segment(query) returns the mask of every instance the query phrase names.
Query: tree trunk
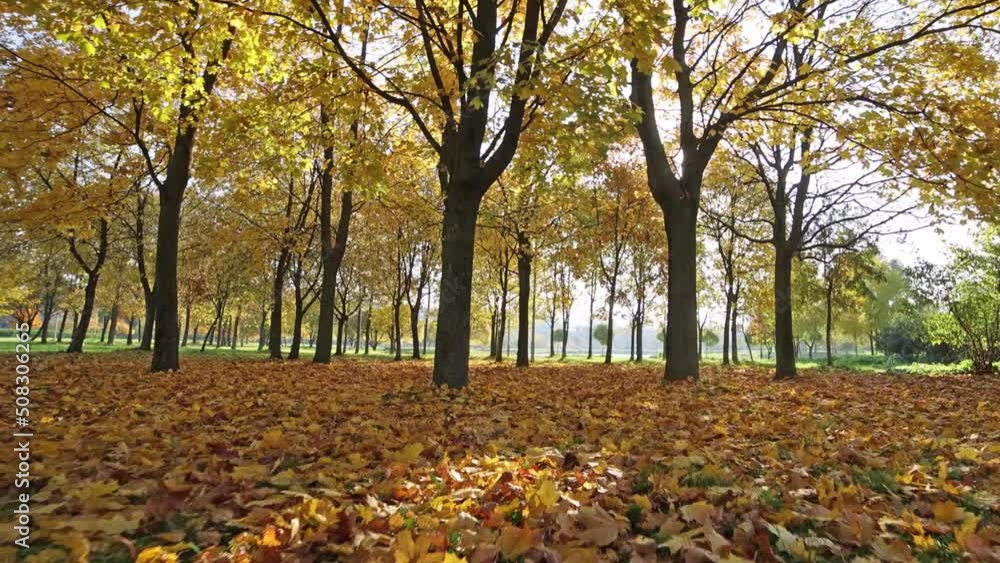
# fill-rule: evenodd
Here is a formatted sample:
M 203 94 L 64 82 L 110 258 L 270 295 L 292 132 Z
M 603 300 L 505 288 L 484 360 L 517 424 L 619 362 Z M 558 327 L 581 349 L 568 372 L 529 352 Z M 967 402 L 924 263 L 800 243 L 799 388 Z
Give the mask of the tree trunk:
M 42 323 L 40 328 L 41 338 L 41 343 L 44 344 L 48 342 L 49 323 L 50 323 L 55 307 L 55 298 L 54 289 L 46 297 L 44 301 Z
M 155 325 L 155 291 L 148 294 L 144 293 L 144 310 L 145 322 L 141 324 L 142 329 L 139 349 L 147 351 L 152 350 L 152 345 L 153 333 Z
M 104 344 L 105 342 L 108 323 L 108 317 L 107 313 L 103 313 L 99 311 L 98 316 L 100 324 L 102 328 L 99 343 Z
M 354 348 L 354 354 L 359 354 L 360 350 L 360 346 L 362 330 L 362 316 L 363 312 L 360 302 L 356 314 L 357 314 L 356 321 L 355 331 Z M 361 300 L 363 301 L 363 291 Z
M 613 344 L 614 334 L 613 330 L 614 322 L 614 312 L 616 291 L 617 279 L 617 273 L 611 280 L 608 302 L 607 344 L 606 346 L 604 364 L 609 365 L 612 363 Z
M 738 336 L 738 306 L 739 292 L 735 290 L 733 297 L 731 314 L 732 318 L 730 325 L 731 334 L 730 336 L 730 340 L 732 348 L 731 354 L 731 358 L 734 365 L 739 364 Z
M 68 314 L 68 309 L 63 309 L 63 313 L 62 316 L 57 335 L 57 343 L 62 343 L 63 337 L 64 332 Z
M 107 342 L 110 345 L 114 345 L 116 331 L 120 308 L 117 301 L 113 304 L 109 321 L 109 328 Z
M 536 313 L 537 297 L 537 269 L 532 271 L 531 296 L 531 311 L 530 334 L 530 361 L 535 362 L 535 325 L 537 321 Z
M 508 334 L 507 329 L 508 324 L 507 319 L 507 299 L 506 292 L 504 292 L 501 298 L 501 302 L 498 313 L 498 319 L 497 324 L 498 328 L 497 333 L 497 351 L 494 359 L 497 362 L 503 362 L 505 338 Z
M 96 290 L 100 274 L 98 271 L 93 273 L 88 273 L 84 296 L 84 303 L 79 316 L 75 316 L 74 322 L 75 326 L 72 338 L 69 346 L 66 352 L 73 353 L 78 353 L 83 351 L 83 345 L 87 335 L 88 329 L 93 312 L 94 304 L 96 296 Z
M 833 288 L 833 281 L 832 278 L 827 282 L 826 295 L 826 325 L 825 329 L 826 345 L 826 366 L 833 367 L 832 337 L 832 329 L 833 315 L 832 310 Z
M 368 309 L 365 320 L 365 345 L 364 354 L 368 355 L 370 350 L 371 334 L 371 326 L 372 304 L 372 299 L 370 296 Z
M 290 250 L 286 248 L 280 252 L 279 257 L 275 271 L 275 275 L 272 286 L 272 299 L 270 324 L 269 357 L 273 359 L 282 359 L 281 338 L 283 300 L 286 274 L 290 256 Z
M 442 265 L 439 295 L 438 320 L 435 342 L 434 384 L 458 388 L 465 387 L 468 382 L 471 298 L 476 221 L 484 191 L 474 186 L 459 183 L 449 189 L 446 195 L 442 231 Z
M 730 365 L 730 328 L 732 305 L 732 293 L 729 287 L 726 291 L 725 302 L 724 325 L 723 329 L 722 364 L 725 365 Z
M 587 359 L 591 359 L 593 355 L 593 346 L 594 314 L 594 306 L 595 296 L 594 283 L 595 285 L 594 275 L 592 274 L 590 297 L 589 312 L 588 343 Z
M 185 317 L 183 333 L 181 346 L 186 348 L 188 339 L 190 323 L 191 309 L 191 305 L 190 300 L 185 306 Z
M 266 334 L 266 321 L 268 314 L 265 304 L 262 302 L 258 336 L 258 352 L 263 351 L 265 346 Z
M 230 345 L 231 350 L 236 350 L 239 337 L 239 329 L 240 321 L 242 310 L 242 305 L 239 305 L 237 309 L 236 315 L 232 322 L 231 340 Z
M 394 361 L 400 361 L 402 356 L 401 347 L 401 324 L 400 317 L 401 301 L 400 301 L 393 304 L 393 333 Z
M 324 150 L 324 159 L 325 163 L 321 179 L 320 232 L 321 241 L 322 273 L 318 332 L 315 345 L 314 363 L 329 363 L 333 344 L 333 330 L 335 290 L 337 277 L 346 249 L 349 233 L 350 220 L 353 212 L 352 191 L 343 191 L 341 198 L 341 208 L 334 241 L 331 222 L 333 179 L 333 146 L 327 146 Z M 321 106 L 321 122 L 324 128 L 328 125 L 329 119 L 325 106 Z
M 414 305 L 410 307 L 410 329 L 413 348 L 411 355 L 411 359 L 420 359 L 419 319 L 420 301 L 418 295 L 418 300 Z
M 642 336 L 644 320 L 645 303 L 641 302 L 639 307 L 636 322 L 635 334 L 636 348 L 636 361 L 641 363 L 643 360 L 643 334 Z
M 567 310 L 563 314 L 562 328 L 563 334 L 561 345 L 561 360 L 565 360 L 567 356 L 568 331 L 569 327 L 569 315 Z
M 131 347 L 133 339 L 133 330 L 135 322 L 135 317 L 133 313 L 129 318 L 128 329 L 126 345 Z
M 300 294 L 297 293 L 294 306 L 293 331 L 292 340 L 289 353 L 287 357 L 290 361 L 299 359 L 302 339 L 302 325 L 304 318 L 304 304 Z
M 155 262 L 154 301 L 154 337 L 151 370 L 155 372 L 179 369 L 178 283 L 177 276 L 181 211 L 184 194 L 189 181 L 195 132 L 194 124 L 187 124 L 178 132 L 168 165 L 167 176 L 159 192 L 160 205 L 157 232 L 157 249 Z
M 775 259 L 774 289 L 775 323 L 774 345 L 776 360 L 776 370 L 775 377 L 779 379 L 793 378 L 796 374 L 796 356 L 793 329 L 792 306 L 792 288 L 791 281 L 792 259 L 791 255 L 781 252 L 776 252 Z
M 518 254 L 517 258 L 518 278 L 518 332 L 516 366 L 526 368 L 529 364 L 529 343 L 531 286 L 531 265 L 532 257 L 530 253 L 529 241 L 525 235 L 521 234 L 518 238 Z

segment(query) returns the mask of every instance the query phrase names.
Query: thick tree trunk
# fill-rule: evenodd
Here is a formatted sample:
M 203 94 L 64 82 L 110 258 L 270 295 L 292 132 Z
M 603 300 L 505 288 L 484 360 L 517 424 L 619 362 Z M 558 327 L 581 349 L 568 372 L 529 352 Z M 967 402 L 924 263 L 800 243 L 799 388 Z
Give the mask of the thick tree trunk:
M 178 283 L 177 274 L 181 211 L 184 194 L 189 181 L 195 132 L 194 125 L 188 125 L 176 136 L 172 154 L 168 164 L 167 177 L 159 192 L 159 214 L 157 232 L 157 249 L 155 262 L 154 301 L 154 337 L 151 370 L 155 372 L 179 369 Z
M 451 188 L 446 195 L 442 232 L 442 265 L 439 295 L 438 319 L 435 343 L 434 384 L 458 388 L 465 387 L 468 382 L 471 298 L 476 221 L 484 190 L 459 183 Z
M 668 294 L 667 325 L 669 329 L 666 336 L 668 355 L 664 376 L 666 380 L 698 379 L 699 373 L 697 350 L 697 234 L 696 229 L 698 206 L 696 199 L 667 202 L 663 207 L 668 243 Z
M 775 259 L 774 292 L 775 324 L 774 344 L 776 361 L 776 370 L 775 377 L 779 379 L 793 378 L 796 374 L 796 348 L 793 330 L 792 305 L 792 287 L 791 283 L 792 257 L 781 252 L 776 252 Z
M 518 278 L 518 332 L 516 366 L 525 367 L 529 366 L 530 316 L 531 281 L 531 264 L 532 258 L 527 237 L 521 234 L 518 241 L 519 250 L 517 258 Z

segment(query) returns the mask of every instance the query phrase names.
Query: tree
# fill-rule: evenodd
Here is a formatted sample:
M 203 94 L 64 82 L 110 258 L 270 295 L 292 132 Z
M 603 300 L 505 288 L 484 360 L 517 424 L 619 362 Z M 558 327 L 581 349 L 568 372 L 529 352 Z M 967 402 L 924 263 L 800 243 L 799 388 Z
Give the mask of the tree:
M 991 226 L 978 236 L 976 248 L 970 249 L 955 248 L 951 264 L 946 269 L 924 262 L 919 263 L 913 270 L 913 275 L 918 284 L 919 291 L 933 302 L 944 306 L 949 315 L 947 320 L 938 320 L 931 328 L 932 337 L 940 341 L 952 342 L 964 348 L 972 362 L 973 373 L 987 374 L 996 372 L 994 362 L 1000 360 L 1000 229 Z
M 942 2 L 901 6 L 874 6 L 859 12 L 836 0 L 811 3 L 790 0 L 765 6 L 755 3 L 712 6 L 681 0 L 654 2 L 621 2 L 616 5 L 626 26 L 622 45 L 630 58 L 631 86 L 630 100 L 641 115 L 635 125 L 644 149 L 649 188 L 663 212 L 670 252 L 668 295 L 671 357 L 665 368 L 665 379 L 697 378 L 697 224 L 703 177 L 721 142 L 746 122 L 761 119 L 781 119 L 838 104 L 848 104 L 897 119 L 921 114 L 900 113 L 890 102 L 902 97 L 908 100 L 932 92 L 936 87 L 917 80 L 902 94 L 889 83 L 878 89 L 872 87 L 888 68 L 914 76 L 926 75 L 899 61 L 922 61 L 921 57 L 897 57 L 897 51 L 919 52 L 925 43 L 945 35 L 957 42 L 959 32 L 977 37 L 980 51 L 987 42 L 982 24 L 995 9 L 984 2 L 971 6 Z M 660 70 L 666 78 L 661 81 L 673 113 L 669 144 L 665 144 L 658 126 L 653 77 Z M 795 374 L 787 367 L 795 361 L 787 349 L 791 316 L 780 321 L 779 374 L 783 377 Z M 783 271 L 774 283 L 787 287 L 787 275 Z M 732 46 L 728 53 L 721 53 L 721 45 Z M 944 163 L 941 168 L 957 170 Z M 858 67 L 872 70 L 858 73 Z

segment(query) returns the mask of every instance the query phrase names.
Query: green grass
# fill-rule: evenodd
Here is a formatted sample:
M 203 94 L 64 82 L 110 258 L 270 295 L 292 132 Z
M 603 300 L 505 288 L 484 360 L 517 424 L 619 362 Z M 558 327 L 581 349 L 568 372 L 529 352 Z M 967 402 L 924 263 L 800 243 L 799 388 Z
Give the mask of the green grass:
M 873 355 L 840 355 L 834 358 L 834 369 L 866 373 L 883 373 L 907 375 L 929 375 L 967 373 L 971 367 L 971 362 L 966 361 L 956 364 L 905 363 L 879 354 Z M 180 348 L 182 357 L 191 358 L 201 357 L 227 359 L 265 359 L 268 351 L 259 351 L 256 342 L 234 348 L 208 345 L 203 353 L 199 343 Z M 534 363 L 541 365 L 579 365 L 604 363 L 604 352 L 595 349 L 593 356 L 588 358 L 583 354 L 571 354 L 562 360 L 558 352 L 554 357 L 549 357 L 547 347 L 536 347 Z M 145 353 L 137 349 L 137 340 L 133 340 L 133 346 L 127 346 L 125 338 L 119 338 L 114 346 L 89 338 L 84 347 L 85 353 Z M 627 354 L 613 354 L 612 363 L 658 367 L 664 365 L 662 356 L 658 348 L 653 354 L 647 354 L 641 363 L 629 362 Z M 58 343 L 52 339 L 44 345 L 37 340 L 30 343 L 31 354 L 65 352 L 68 345 L 68 334 L 63 343 Z M 354 354 L 352 346 L 344 358 L 388 361 L 392 359 L 383 341 L 378 350 L 373 350 L 368 354 Z M 798 369 L 830 370 L 823 357 L 814 358 L 800 357 L 797 362 Z M 754 361 L 750 361 L 745 353 L 741 355 L 741 365 L 768 368 L 773 368 L 775 364 L 774 358 L 760 357 L 755 350 Z M 0 354 L 13 353 L 18 339 L 11 335 L 0 334 Z M 703 356 L 702 365 L 721 365 L 721 354 L 711 353 Z M 489 360 L 486 349 L 474 348 L 471 353 L 473 360 Z M 313 349 L 304 345 L 300 351 L 300 359 L 307 360 L 312 359 Z M 513 362 L 515 354 L 513 348 L 510 355 L 505 352 L 505 361 Z M 403 359 L 409 359 L 410 348 L 403 345 Z M 423 359 L 428 360 L 434 358 L 431 348 Z M 282 349 L 286 355 L 288 348 Z

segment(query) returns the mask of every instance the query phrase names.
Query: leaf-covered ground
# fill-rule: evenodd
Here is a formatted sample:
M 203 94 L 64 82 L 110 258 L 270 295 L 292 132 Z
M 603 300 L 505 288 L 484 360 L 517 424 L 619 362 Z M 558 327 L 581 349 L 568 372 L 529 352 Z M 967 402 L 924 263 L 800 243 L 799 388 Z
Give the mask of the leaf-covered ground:
M 59 354 L 36 357 L 32 391 L 35 419 L 32 548 L 27 561 L 200 561 L 280 562 L 385 560 L 401 562 L 572 561 L 1000 561 L 1000 382 L 996 378 L 888 376 L 806 373 L 797 382 L 773 382 L 763 370 L 706 368 L 702 382 L 662 386 L 659 369 L 592 366 L 515 368 L 476 364 L 470 389 L 456 394 L 431 387 L 429 364 L 338 362 L 328 366 L 257 361 L 188 360 L 182 374 L 146 374 L 146 359 L 131 353 L 72 359 Z M 0 547 L 0 561 L 15 560 L 14 550 Z M 3 502 L 8 509 L 14 490 L 7 479 Z M 4 455 L 4 475 L 15 473 Z M 14 408 L 7 393 L 1 408 Z M 10 435 L 0 447 L 11 452 Z

